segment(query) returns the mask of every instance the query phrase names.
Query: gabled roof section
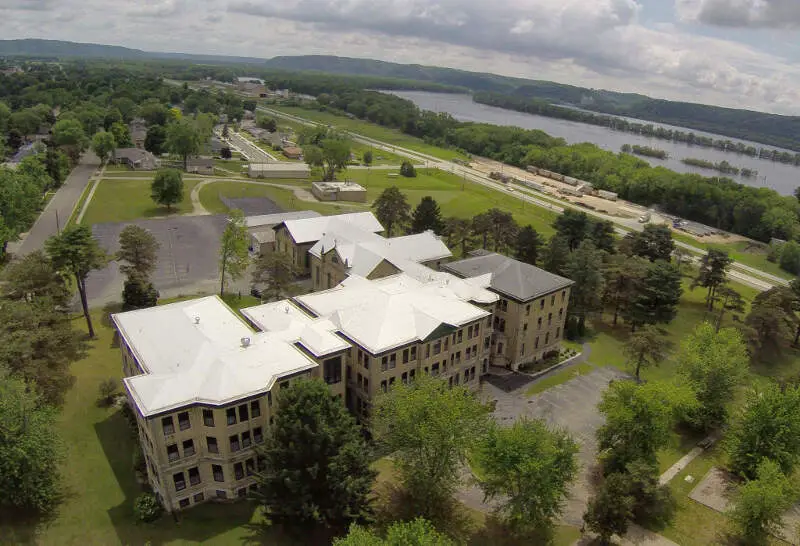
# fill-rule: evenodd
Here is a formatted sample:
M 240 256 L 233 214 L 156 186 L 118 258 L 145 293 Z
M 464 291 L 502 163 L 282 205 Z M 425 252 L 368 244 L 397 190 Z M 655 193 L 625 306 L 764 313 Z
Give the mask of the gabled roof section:
M 471 278 L 481 276 L 490 275 L 491 281 L 490 285 L 493 290 L 520 301 L 525 302 L 570 286 L 575 282 L 563 277 L 553 274 L 534 266 L 496 253 L 481 252 L 473 257 L 443 265 L 442 268 L 464 278 Z
M 276 225 L 274 229 L 278 229 L 282 226 L 286 227 L 296 244 L 301 244 L 319 241 L 327 232 L 345 228 L 340 226 L 352 226 L 369 233 L 376 233 L 381 232 L 385 229 L 371 212 L 356 213 L 292 220 L 287 220 Z
M 195 403 L 222 405 L 269 390 L 276 381 L 283 377 L 315 368 L 317 364 L 281 335 L 253 331 L 218 297 L 214 296 L 145 309 L 111 315 L 119 333 L 136 356 L 145 373 L 125 379 L 124 383 L 143 416 L 149 416 Z
M 266 226 L 273 226 L 285 221 L 312 218 L 316 218 L 321 216 L 318 212 L 309 210 L 291 211 L 272 214 L 259 215 L 249 216 L 245 218 L 245 223 L 246 227 L 251 228 Z

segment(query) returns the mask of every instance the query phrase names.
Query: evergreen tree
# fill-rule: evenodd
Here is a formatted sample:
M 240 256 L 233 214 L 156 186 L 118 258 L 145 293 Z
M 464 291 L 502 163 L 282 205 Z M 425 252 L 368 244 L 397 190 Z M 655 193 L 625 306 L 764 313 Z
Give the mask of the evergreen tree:
M 123 311 L 127 311 L 152 307 L 156 306 L 159 295 L 159 293 L 149 280 L 137 274 L 133 274 L 127 278 L 124 284 L 123 292 L 122 296 L 123 300 Z
M 616 252 L 615 243 L 615 231 L 614 224 L 610 221 L 597 221 L 593 223 L 590 236 L 596 247 L 599 249 L 612 254 Z
M 264 445 L 257 449 L 260 471 L 257 475 L 258 490 L 253 498 L 264 508 L 267 517 L 271 522 L 299 528 L 316 523 L 337 527 L 371 520 L 371 489 L 377 473 L 370 468 L 370 450 L 356 422 L 339 399 L 332 396 L 328 387 L 322 380 L 292 380 L 290 387 L 281 391 L 277 401 L 281 409 L 276 414 L 272 433 L 266 437 Z
M 527 225 L 519 230 L 516 240 L 515 249 L 515 257 L 519 260 L 535 266 L 543 245 L 542 239 L 538 233 L 531 225 Z
M 670 345 L 669 341 L 665 338 L 665 332 L 653 325 L 646 325 L 632 334 L 628 339 L 623 350 L 628 362 L 633 366 L 636 380 L 640 382 L 640 372 L 642 367 L 649 367 L 657 365 L 666 358 Z
M 405 177 L 411 178 L 416 176 L 416 170 L 412 163 L 406 160 L 404 160 L 401 165 L 400 170 L 400 174 Z
M 470 220 L 454 217 L 447 217 L 444 222 L 445 228 L 444 233 L 447 239 L 447 246 L 452 249 L 456 248 L 460 248 L 460 253 L 461 257 L 465 257 L 471 242 L 472 233 Z
M 599 490 L 590 500 L 583 518 L 588 529 L 598 534 L 600 543 L 604 545 L 611 544 L 611 537 L 615 535 L 624 536 L 628 530 L 629 521 L 633 516 L 633 510 L 635 503 L 635 499 L 630 493 L 630 487 L 629 480 L 625 474 L 619 473 L 613 473 L 605 478 Z
M 604 263 L 603 274 L 605 281 L 604 285 L 605 289 L 603 296 L 604 303 L 613 308 L 613 325 L 617 326 L 619 315 L 628 316 L 636 296 L 647 274 L 649 263 L 646 259 L 636 256 L 630 256 L 620 253 L 608 257 L 608 260 Z
M 571 252 L 577 249 L 581 242 L 590 235 L 592 228 L 592 222 L 588 217 L 586 213 L 581 211 L 576 211 L 572 209 L 565 209 L 563 213 L 557 218 L 553 224 L 557 235 L 563 237 L 566 241 Z
M 550 239 L 547 247 L 545 250 L 542 262 L 542 268 L 551 273 L 564 276 L 567 275 L 568 263 L 570 259 L 570 253 L 567 241 L 562 237 L 554 234 Z
M 648 224 L 644 228 L 642 232 L 632 232 L 627 235 L 624 246 L 631 254 L 649 259 L 651 262 L 660 261 L 670 262 L 675 246 L 672 237 L 671 231 L 667 226 L 661 225 Z
M 794 313 L 795 297 L 794 292 L 784 287 L 775 287 L 757 295 L 752 302 L 750 312 L 745 319 L 745 330 L 754 355 L 769 348 L 780 352 L 781 345 L 787 342 L 800 326 Z
M 122 273 L 129 276 L 136 274 L 144 278 L 148 278 L 156 267 L 160 245 L 156 239 L 150 231 L 134 224 L 125 227 L 120 234 L 119 239 L 120 249 L 116 255 L 116 261 L 125 262 L 118 267 Z
M 587 316 L 602 308 L 603 279 L 602 273 L 602 251 L 597 250 L 591 241 L 584 241 L 570 256 L 565 269 L 565 276 L 575 282 L 570 293 L 570 303 L 568 309 L 570 325 L 570 331 L 582 336 L 585 331 L 585 323 Z
M 387 237 L 391 237 L 395 228 L 402 228 L 410 219 L 410 207 L 405 196 L 396 185 L 384 190 L 378 197 L 372 205 L 375 210 L 375 214 L 380 223 L 386 228 L 386 233 Z
M 637 290 L 629 307 L 624 311 L 623 316 L 631 324 L 633 332 L 638 327 L 644 324 L 666 324 L 672 321 L 677 313 L 677 307 L 683 292 L 680 273 L 675 265 L 667 262 L 659 261 L 651 263 L 643 280 L 637 284 Z
M 691 287 L 701 286 L 708 289 L 706 300 L 709 310 L 713 310 L 714 303 L 716 298 L 716 291 L 727 282 L 727 272 L 733 260 L 729 258 L 727 252 L 716 249 L 709 249 L 701 261 L 698 275 Z
M 472 229 L 475 236 L 480 237 L 482 243 L 481 248 L 488 251 L 488 242 L 491 232 L 493 224 L 492 218 L 486 213 L 481 213 L 473 217 L 472 224 Z
M 411 229 L 411 233 L 421 233 L 427 230 L 431 230 L 436 234 L 442 234 L 444 231 L 444 223 L 442 219 L 440 208 L 437 202 L 431 196 L 424 196 L 412 214 Z

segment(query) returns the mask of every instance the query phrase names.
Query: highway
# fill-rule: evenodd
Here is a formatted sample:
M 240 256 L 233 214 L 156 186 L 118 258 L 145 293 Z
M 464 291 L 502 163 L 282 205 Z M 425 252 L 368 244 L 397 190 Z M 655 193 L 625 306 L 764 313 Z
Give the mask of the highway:
M 478 170 L 433 156 L 384 142 L 349 131 L 344 131 L 355 141 L 408 158 L 432 168 L 437 168 L 461 176 L 465 179 L 496 190 L 537 206 L 560 214 L 567 207 L 582 211 L 599 219 L 611 221 L 620 235 L 624 235 L 631 231 L 642 231 L 645 225 L 632 218 L 626 219 L 589 210 L 564 202 L 559 206 L 548 200 L 533 196 L 522 186 L 502 184 L 490 178 Z M 777 285 L 788 286 L 788 281 L 774 275 L 734 261 L 728 275 L 736 281 L 759 290 L 767 290 Z M 324 125 L 313 121 L 259 105 L 258 109 L 271 115 L 309 126 Z M 675 241 L 675 245 L 692 253 L 696 262 L 707 252 L 703 249 L 680 241 Z

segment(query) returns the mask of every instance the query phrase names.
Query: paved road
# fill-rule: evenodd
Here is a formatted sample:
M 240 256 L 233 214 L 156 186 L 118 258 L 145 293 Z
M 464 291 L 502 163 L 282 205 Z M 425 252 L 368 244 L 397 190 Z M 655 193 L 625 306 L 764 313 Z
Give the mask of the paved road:
M 62 185 L 53 196 L 29 232 L 22 241 L 9 246 L 12 254 L 25 255 L 42 248 L 46 240 L 51 236 L 58 233 L 59 229 L 65 227 L 72 213 L 91 177 L 99 166 L 99 160 L 92 152 L 87 152 Z
M 229 134 L 229 143 L 234 147 L 251 162 L 256 163 L 272 163 L 277 161 L 277 159 L 238 133 L 231 131 Z
M 466 179 L 512 196 L 524 201 L 560 214 L 567 207 L 582 211 L 597 218 L 611 221 L 617 226 L 617 232 L 623 235 L 629 231 L 642 231 L 645 226 L 634 219 L 623 219 L 565 203 L 560 206 L 549 201 L 531 195 L 520 186 L 501 184 L 491 179 L 480 171 L 424 153 L 389 144 L 351 132 L 347 133 L 356 141 L 409 158 L 415 161 L 459 175 Z M 729 273 L 730 277 L 741 283 L 760 290 L 767 290 L 778 285 L 788 285 L 787 281 L 771 274 L 734 261 Z M 310 126 L 320 125 L 320 124 L 298 116 L 259 106 L 258 109 L 279 117 Z M 698 255 L 704 255 L 706 250 L 676 240 L 676 245 Z

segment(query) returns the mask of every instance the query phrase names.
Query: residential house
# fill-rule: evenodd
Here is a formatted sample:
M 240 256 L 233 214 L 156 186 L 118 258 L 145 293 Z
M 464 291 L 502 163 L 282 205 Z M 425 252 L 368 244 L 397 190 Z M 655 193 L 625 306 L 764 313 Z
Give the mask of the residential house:
M 134 170 L 156 170 L 159 166 L 159 160 L 151 153 L 145 150 L 137 148 L 118 148 L 114 153 L 111 162 L 118 164 L 125 165 Z
M 292 160 L 300 160 L 303 155 L 303 151 L 301 148 L 294 146 L 286 146 L 282 148 L 282 152 L 285 157 Z
M 214 175 L 214 160 L 210 158 L 193 157 L 187 159 L 186 170 L 189 173 L 208 175 Z
M 145 120 L 141 118 L 134 118 L 129 125 L 131 140 L 134 147 L 140 149 L 145 149 L 145 142 L 147 133 L 147 129 Z
M 491 275 L 490 289 L 500 297 L 494 309 L 491 361 L 493 365 L 506 367 L 516 370 L 521 364 L 538 361 L 559 350 L 561 340 L 563 336 L 572 281 L 526 263 L 495 253 L 479 250 L 466 259 L 443 264 L 442 269 L 463 278 Z

